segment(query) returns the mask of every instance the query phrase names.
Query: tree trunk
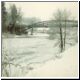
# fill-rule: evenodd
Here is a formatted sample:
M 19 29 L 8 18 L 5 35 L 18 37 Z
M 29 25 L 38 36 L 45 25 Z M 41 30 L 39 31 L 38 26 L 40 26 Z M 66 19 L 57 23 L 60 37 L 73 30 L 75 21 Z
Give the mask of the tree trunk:
M 63 50 L 63 40 L 62 29 L 62 28 L 60 23 L 60 43 L 61 53 Z
M 66 21 L 65 19 L 65 24 L 64 35 L 64 50 L 65 50 L 66 38 Z

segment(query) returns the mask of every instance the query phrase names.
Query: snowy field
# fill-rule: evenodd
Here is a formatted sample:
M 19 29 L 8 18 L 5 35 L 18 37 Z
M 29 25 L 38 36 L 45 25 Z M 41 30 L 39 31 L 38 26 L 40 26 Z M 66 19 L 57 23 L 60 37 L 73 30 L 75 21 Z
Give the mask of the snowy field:
M 48 62 L 48 63 L 47 64 L 48 66 L 49 64 L 50 63 L 51 63 L 49 67 L 49 69 L 51 65 L 52 66 L 48 73 L 49 73 L 53 66 L 55 67 L 52 69 L 55 69 L 54 71 L 57 73 L 55 70 L 56 66 L 57 66 L 57 70 L 59 66 L 62 67 L 62 66 L 59 65 L 63 64 L 61 65 L 65 65 L 64 63 L 66 62 L 64 60 L 68 60 L 67 59 L 67 57 L 70 61 L 70 58 L 69 53 L 68 55 L 66 51 L 67 56 L 65 55 L 66 56 L 65 59 L 60 61 L 62 61 L 62 63 L 61 62 L 57 61 L 58 62 L 53 62 L 57 60 L 55 59 L 58 58 L 60 59 L 62 54 L 59 55 L 58 53 L 61 53 L 59 52 L 60 50 L 59 45 L 56 45 L 56 44 L 58 41 L 58 39 L 54 38 L 56 39 L 49 39 L 49 34 L 45 33 L 34 33 L 33 35 L 25 36 L 24 35 L 20 36 L 14 35 L 14 37 L 12 38 L 7 38 L 3 37 L 2 40 L 2 55 L 5 54 L 9 55 L 8 56 L 7 60 L 10 64 L 9 65 L 8 64 L 6 68 L 8 73 L 7 73 L 8 75 L 6 76 L 15 77 L 21 77 L 32 76 L 34 77 L 43 76 L 41 75 L 46 76 L 53 76 L 53 77 L 57 75 L 58 77 L 59 75 L 60 74 L 56 75 L 58 74 L 55 75 L 55 73 L 53 75 L 53 73 L 50 75 L 46 74 L 48 75 L 44 75 L 45 73 L 42 74 L 41 72 L 37 74 L 38 70 L 37 69 L 41 67 L 45 65 L 46 66 L 46 62 Z M 71 32 L 68 37 L 71 37 L 66 39 L 68 39 L 67 41 L 72 43 L 72 45 L 75 45 L 77 43 L 75 39 L 72 39 L 76 37 L 77 40 L 77 27 L 75 31 L 75 28 L 74 31 Z M 66 43 L 66 49 L 70 48 L 71 46 L 69 42 L 67 45 Z M 76 76 L 77 74 L 75 73 L 74 75 L 70 74 L 70 76 Z M 45 69 L 43 68 L 38 71 L 42 71 Z M 4 70 L 3 75 L 4 76 L 6 75 Z M 70 65 L 71 63 L 71 68 L 73 64 L 71 61 Z M 76 51 L 76 54 L 71 57 L 71 58 L 75 56 L 77 53 Z M 74 65 L 76 64 L 77 66 L 77 63 L 74 63 Z M 5 59 L 3 61 L 7 59 L 5 57 Z M 76 45 L 75 49 L 77 47 Z M 47 67 L 44 68 L 47 69 Z M 62 73 L 61 77 L 63 75 Z M 36 71 L 33 70 L 35 70 L 36 68 Z M 46 70 L 45 72 L 47 73 Z M 60 63 L 62 64 L 58 64 Z M 69 64 L 65 64 L 67 65 Z M 66 76 L 65 74 L 64 76 Z M 72 41 L 69 41 L 70 40 Z M 57 55 L 59 56 L 56 56 Z M 74 60 L 75 62 L 75 59 Z M 51 61 L 49 62 L 48 61 Z M 65 68 L 66 70 L 66 67 Z M 59 74 L 59 71 L 58 72 Z
M 44 33 L 42 37 L 42 34 L 38 34 L 40 35 L 36 34 L 38 35 L 34 35 L 34 38 L 3 38 L 2 45 L 3 43 L 2 49 L 3 47 L 3 51 L 2 53 L 6 52 L 9 56 L 10 62 L 11 63 L 17 64 L 22 66 L 20 67 L 26 68 L 24 71 L 28 72 L 27 71 L 27 67 L 29 67 L 29 69 L 37 68 L 37 67 L 42 65 L 47 61 L 51 59 L 54 59 L 56 53 L 59 53 L 58 47 L 54 47 L 54 43 L 55 44 L 57 40 L 50 40 L 45 38 L 49 35 L 45 34 Z M 21 76 L 20 74 L 16 74 L 16 71 L 15 73 L 13 69 L 14 69 L 12 66 L 10 76 Z M 36 36 L 38 37 L 35 38 L 35 36 Z M 17 71 L 18 72 L 21 70 Z M 16 66 L 15 68 L 17 68 Z

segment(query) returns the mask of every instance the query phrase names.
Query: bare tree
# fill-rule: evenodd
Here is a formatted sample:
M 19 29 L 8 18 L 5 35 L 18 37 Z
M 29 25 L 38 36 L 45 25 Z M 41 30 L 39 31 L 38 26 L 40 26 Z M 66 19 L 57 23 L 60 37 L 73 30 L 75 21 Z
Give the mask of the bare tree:
M 61 53 L 63 50 L 63 35 L 62 26 L 62 22 L 63 16 L 62 15 L 62 11 L 58 9 L 55 15 L 54 14 L 55 18 L 56 22 L 57 20 L 57 25 L 59 28 L 60 34 L 59 32 L 60 36 L 60 43 Z
M 64 10 L 60 10 L 58 9 L 55 15 L 54 14 L 55 18 L 56 22 L 57 21 L 59 29 L 60 29 L 60 43 L 61 53 L 64 49 L 65 50 L 66 41 L 66 37 L 67 33 L 66 34 L 67 30 L 66 32 L 67 26 L 67 22 L 69 19 L 71 15 L 71 13 L 66 10 L 62 11 Z M 63 26 L 63 24 L 64 24 L 64 25 Z

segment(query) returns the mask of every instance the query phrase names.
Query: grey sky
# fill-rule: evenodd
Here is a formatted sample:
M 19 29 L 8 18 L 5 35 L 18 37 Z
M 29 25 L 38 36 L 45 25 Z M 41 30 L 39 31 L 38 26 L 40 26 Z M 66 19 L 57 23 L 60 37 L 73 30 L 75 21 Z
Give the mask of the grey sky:
M 36 17 L 41 19 L 42 20 L 48 20 L 52 18 L 52 14 L 55 13 L 58 8 L 62 10 L 67 9 L 65 10 L 69 11 L 70 14 L 71 12 L 72 18 L 74 16 L 77 21 L 78 17 L 78 2 L 6 2 L 6 6 L 8 9 L 11 4 L 15 4 L 18 8 L 21 8 L 22 13 L 23 11 L 23 16 L 26 17 Z

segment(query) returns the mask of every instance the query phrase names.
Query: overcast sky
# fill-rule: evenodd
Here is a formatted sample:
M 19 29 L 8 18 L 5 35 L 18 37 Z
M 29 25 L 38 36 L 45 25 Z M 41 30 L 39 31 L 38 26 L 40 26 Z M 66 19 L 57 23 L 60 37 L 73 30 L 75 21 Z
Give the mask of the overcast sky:
M 7 10 L 11 4 L 15 4 L 18 8 L 21 8 L 22 13 L 23 11 L 23 16 L 27 18 L 28 17 L 36 17 L 41 19 L 42 20 L 48 20 L 52 18 L 52 14 L 55 13 L 58 8 L 64 10 L 65 8 L 68 12 L 69 10 L 69 12 L 72 16 L 73 17 L 74 16 L 77 21 L 78 17 L 78 2 L 6 2 L 6 4 Z

